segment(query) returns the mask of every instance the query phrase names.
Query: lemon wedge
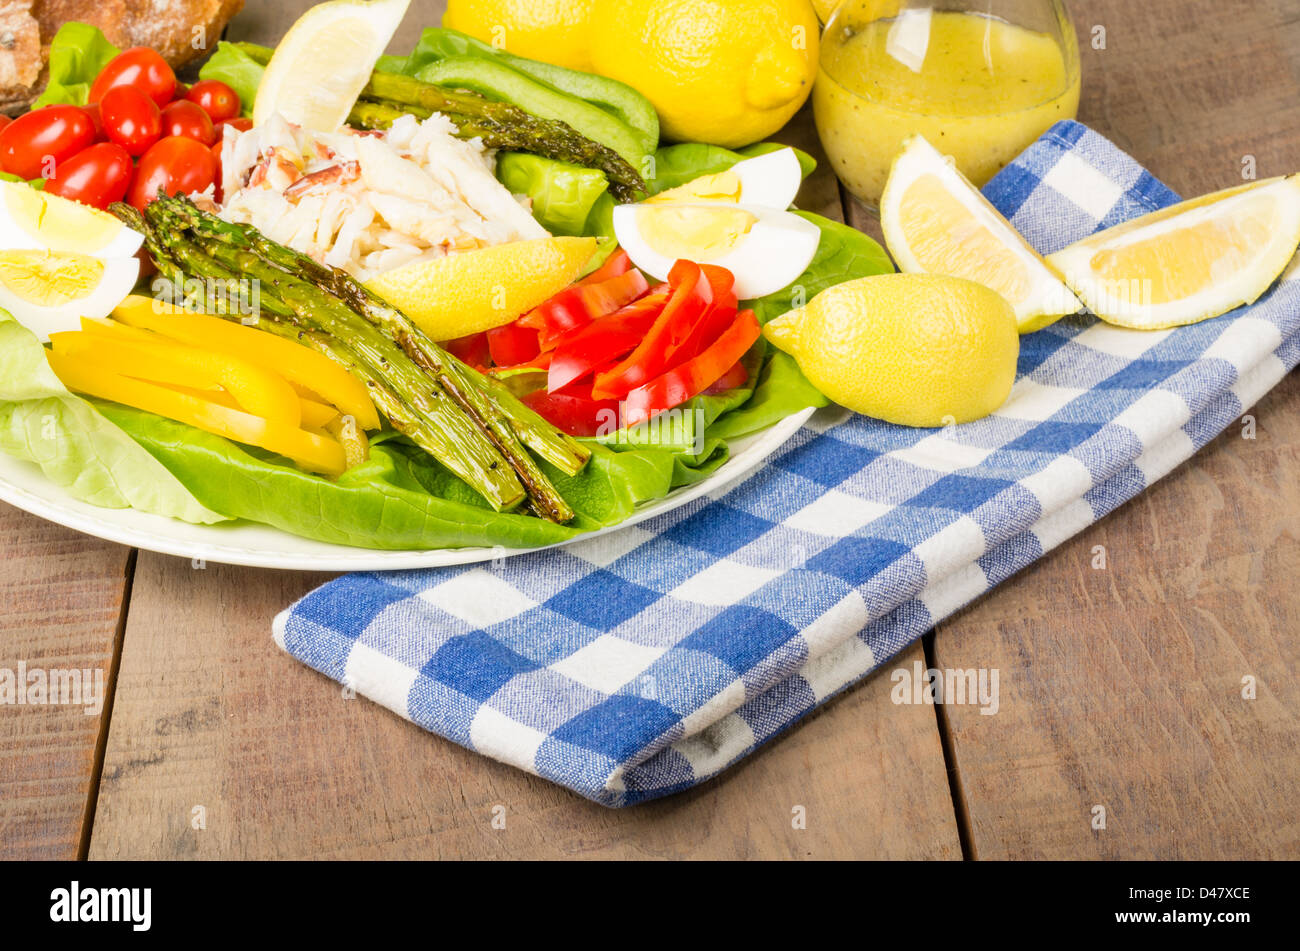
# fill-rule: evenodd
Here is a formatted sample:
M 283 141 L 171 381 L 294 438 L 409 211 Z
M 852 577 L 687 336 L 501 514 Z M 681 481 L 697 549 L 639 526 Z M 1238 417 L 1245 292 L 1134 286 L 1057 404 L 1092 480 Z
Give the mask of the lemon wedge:
M 260 125 L 277 112 L 292 123 L 320 132 L 334 133 L 341 127 L 370 76 L 376 61 L 384 51 L 408 8 L 409 0 L 332 0 L 309 8 L 284 35 L 264 73 L 254 103 L 253 124 Z
M 1115 325 L 1138 329 L 1161 329 L 1209 319 L 1256 300 L 1279 277 L 1300 247 L 1300 174 L 1239 186 L 1163 209 L 1091 236 L 1048 257 L 1065 276 L 1068 283 L 1098 317 Z
M 1021 334 L 1034 331 L 1082 309 L 1082 305 L 1043 259 L 947 158 L 919 135 L 910 137 L 893 163 L 881 202 L 881 224 L 888 249 L 902 272 L 955 276 L 978 282 L 998 292 L 1012 305 Z
M 373 277 L 365 286 L 408 315 L 433 340 L 444 341 L 505 325 L 547 300 L 575 280 L 597 248 L 596 239 L 588 237 L 553 237 L 515 242 L 458 253 L 433 260 L 413 262 Z

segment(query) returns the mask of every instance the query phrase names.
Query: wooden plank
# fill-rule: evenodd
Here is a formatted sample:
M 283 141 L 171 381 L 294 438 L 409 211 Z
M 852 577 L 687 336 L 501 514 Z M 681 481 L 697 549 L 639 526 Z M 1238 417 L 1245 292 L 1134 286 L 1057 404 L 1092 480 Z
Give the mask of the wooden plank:
M 1300 111 L 1295 105 L 1300 86 L 1300 25 L 1293 0 L 1186 0 L 1135 5 L 1121 0 L 1073 0 L 1069 3 L 1079 36 L 1084 83 L 1079 116 L 1137 158 L 1155 175 L 1187 197 L 1242 183 L 1243 160 L 1253 156 L 1258 178 L 1294 173 L 1300 156 Z M 1093 49 L 1093 29 L 1105 27 L 1105 49 Z
M 277 651 L 269 637 L 271 617 L 293 599 L 325 580 L 319 576 L 211 566 L 197 572 L 183 561 L 145 553 L 140 557 L 90 856 L 97 858 L 247 857 L 262 858 L 818 857 L 958 858 L 960 852 L 933 710 L 892 705 L 884 678 L 845 696 L 717 781 L 681 796 L 628 810 L 608 811 L 553 785 L 435 738 L 365 700 L 347 700 L 337 686 Z M 237 37 L 272 43 L 300 5 L 286 4 L 239 17 L 230 30 Z M 841 217 L 838 189 L 825 164 L 801 195 L 801 206 Z M 821 154 L 806 113 L 789 129 L 791 142 Z M 441 4 L 415 4 L 407 24 L 436 24 Z M 204 809 L 206 829 L 193 829 L 196 806 Z M 803 807 L 807 828 L 794 829 L 795 807 Z M 495 808 L 504 808 L 505 829 L 492 827 Z
M 1293 375 L 1254 408 L 1258 437 L 1250 442 L 1236 425 L 1165 480 L 970 608 L 941 625 L 935 640 L 935 665 L 942 669 L 998 668 L 1001 709 L 988 717 L 971 705 L 942 707 L 971 826 L 973 850 L 978 858 L 1300 858 L 1300 725 L 1294 716 L 1300 697 L 1294 674 L 1300 661 L 1300 604 L 1294 592 L 1300 568 L 1300 490 L 1292 476 L 1300 462 L 1300 381 Z M 1243 677 L 1255 677 L 1258 699 L 1243 699 Z M 1106 830 L 1092 829 L 1092 809 L 1105 807 Z M 1093 568 L 1097 545 L 1105 548 L 1106 568 Z
M 48 678 L 50 670 L 91 670 L 86 686 L 94 687 L 96 670 L 101 678 L 98 704 L 106 704 L 131 554 L 130 549 L 82 535 L 0 503 L 0 621 L 5 637 L 0 666 L 16 674 L 20 663 Z M 96 759 L 96 745 L 107 724 L 107 706 L 97 706 L 88 694 L 81 703 L 0 705 L 0 859 L 72 859 L 78 856 Z M 61 697 L 64 701 L 79 699 L 71 694 Z
M 1299 657 L 1300 606 L 1293 583 L 1300 565 L 1300 493 L 1292 476 L 1300 459 L 1300 382 L 1292 375 L 1252 411 L 1259 429 L 1252 442 L 1237 425 L 1161 483 L 942 626 L 935 635 L 934 662 L 941 668 L 997 668 L 1000 672 L 1000 713 L 985 717 L 973 706 L 943 707 L 975 856 L 982 858 L 1294 858 L 1300 855 L 1300 726 L 1293 715 L 1300 698 L 1293 676 Z M 1295 68 L 1300 31 L 1293 4 L 1197 2 L 1141 5 L 1111 1 L 1073 5 L 1083 41 L 1094 24 L 1108 24 L 1107 50 L 1084 49 L 1085 93 L 1080 117 L 1127 148 L 1175 187 L 1190 195 L 1239 182 L 1242 155 L 1255 154 L 1260 177 L 1294 171 L 1300 148 L 1300 75 Z M 1256 677 L 1258 700 L 1242 699 L 1242 677 Z M 1092 829 L 1094 806 L 1106 808 L 1106 829 Z M 1098 545 L 1105 548 L 1107 568 L 1092 568 Z
M 310 0 L 285 0 L 277 3 L 248 3 L 240 14 L 229 24 L 225 36 L 228 40 L 252 42 L 273 47 L 305 9 L 316 4 Z M 415 45 L 423 28 L 439 26 L 446 6 L 445 0 L 411 0 L 406 15 L 389 45 L 388 52 L 397 55 L 406 55 Z

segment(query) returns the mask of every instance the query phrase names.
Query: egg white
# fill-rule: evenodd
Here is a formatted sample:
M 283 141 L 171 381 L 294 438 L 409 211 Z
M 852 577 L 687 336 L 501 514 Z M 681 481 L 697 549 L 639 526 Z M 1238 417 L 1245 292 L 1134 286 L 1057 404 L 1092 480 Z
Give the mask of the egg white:
M 802 184 L 802 171 L 794 150 L 789 147 L 742 161 L 729 169 L 739 178 L 741 185 L 739 204 L 786 210 L 792 205 Z

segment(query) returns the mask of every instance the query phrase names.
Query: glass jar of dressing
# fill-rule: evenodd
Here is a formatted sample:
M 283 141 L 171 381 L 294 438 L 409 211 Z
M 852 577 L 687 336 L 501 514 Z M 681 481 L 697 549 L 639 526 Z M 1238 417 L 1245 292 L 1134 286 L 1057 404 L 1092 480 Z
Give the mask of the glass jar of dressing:
M 821 45 L 819 72 L 812 95 L 818 132 L 832 167 L 848 190 L 873 209 L 877 208 L 892 162 L 908 135 L 920 133 L 980 187 L 1054 123 L 1077 115 L 1080 92 L 1079 54 L 1074 29 L 1061 0 L 844 0 L 827 23 Z

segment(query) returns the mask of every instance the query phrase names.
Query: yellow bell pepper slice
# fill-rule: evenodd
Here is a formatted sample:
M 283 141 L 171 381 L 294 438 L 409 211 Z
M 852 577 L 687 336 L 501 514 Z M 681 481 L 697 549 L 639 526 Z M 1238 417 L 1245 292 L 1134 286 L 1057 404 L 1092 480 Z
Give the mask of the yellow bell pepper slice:
M 236 355 L 274 371 L 293 384 L 299 384 L 348 415 L 353 416 L 364 430 L 378 430 L 381 424 L 366 386 L 341 366 L 308 347 L 255 328 L 211 316 L 192 313 L 146 296 L 130 294 L 113 312 L 114 317 L 129 326 L 153 331 L 182 342 Z
M 343 447 L 335 440 L 253 415 L 150 382 L 122 376 L 107 369 L 89 353 L 73 355 L 55 350 L 45 353 L 55 375 L 70 389 L 153 413 L 244 444 L 256 446 L 287 457 L 304 469 L 332 476 L 340 475 L 347 468 Z
M 151 382 L 185 386 L 197 389 L 223 388 L 243 411 L 295 429 L 302 424 L 300 399 L 283 377 L 230 354 L 206 351 L 159 337 L 154 340 L 119 339 L 93 331 L 51 333 L 50 339 L 56 353 L 90 359 L 120 375 Z
M 331 425 L 343 418 L 336 408 L 306 397 L 299 396 L 302 428 L 306 430 L 319 430 L 331 432 Z M 223 389 L 204 389 L 174 384 L 160 383 L 170 389 L 202 399 L 213 401 L 232 409 L 240 409 L 239 404 Z
M 305 429 L 315 429 L 326 430 L 336 420 L 340 419 L 341 415 L 335 407 L 299 396 L 300 411 L 302 421 L 301 425 Z

